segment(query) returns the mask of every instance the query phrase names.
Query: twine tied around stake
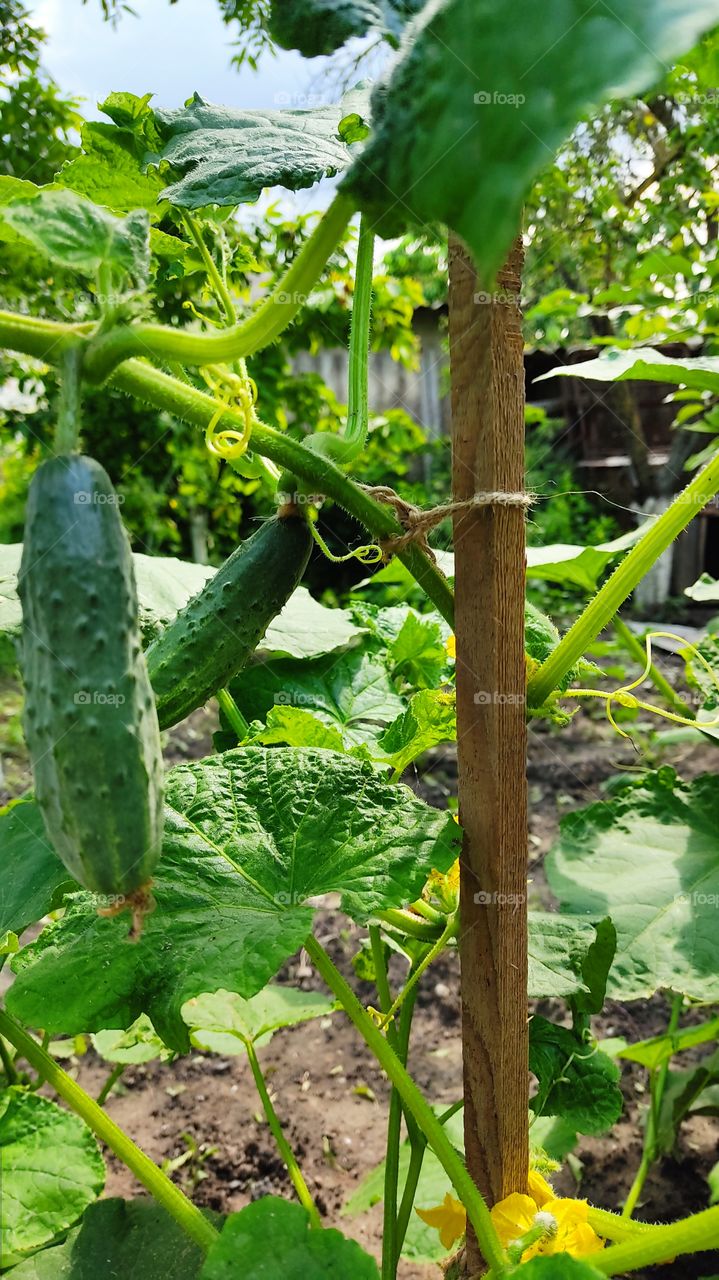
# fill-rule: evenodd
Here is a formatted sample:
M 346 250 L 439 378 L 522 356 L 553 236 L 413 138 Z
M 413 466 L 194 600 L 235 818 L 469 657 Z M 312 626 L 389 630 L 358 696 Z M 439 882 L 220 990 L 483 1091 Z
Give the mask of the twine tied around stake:
M 437 506 L 424 510 L 408 502 L 388 486 L 362 486 L 372 497 L 393 507 L 400 523 L 404 526 L 405 532 L 395 537 L 377 541 L 385 558 L 400 552 L 412 543 L 417 543 L 425 554 L 435 561 L 435 556 L 427 540 L 428 533 L 446 518 L 475 509 L 499 506 L 522 508 L 526 513 L 537 500 L 533 493 L 496 490 L 476 493 L 470 498 Z

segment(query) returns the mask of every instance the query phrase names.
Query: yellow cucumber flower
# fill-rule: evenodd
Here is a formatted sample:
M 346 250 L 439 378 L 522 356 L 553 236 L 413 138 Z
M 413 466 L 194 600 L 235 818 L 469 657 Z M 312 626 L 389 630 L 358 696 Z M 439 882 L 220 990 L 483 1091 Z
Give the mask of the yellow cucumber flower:
M 450 1194 L 446 1193 L 443 1204 L 426 1210 L 416 1209 L 417 1215 L 428 1225 L 438 1231 L 441 1243 L 445 1249 L 450 1250 L 455 1242 L 464 1235 L 466 1228 L 466 1212 L 462 1203 Z
M 456 659 L 456 639 L 454 634 L 450 634 L 446 641 L 445 648 L 448 655 L 451 659 Z
M 507 1248 L 538 1227 L 544 1228 L 544 1235 L 528 1244 L 521 1257 L 522 1262 L 538 1256 L 567 1253 L 575 1257 L 584 1257 L 604 1248 L 604 1242 L 588 1224 L 588 1205 L 586 1201 L 567 1198 L 557 1198 L 550 1184 L 536 1171 L 530 1171 L 528 1182 L 528 1195 L 513 1193 L 494 1206 L 491 1211 L 491 1216 L 502 1245 Z
M 522 1252 L 521 1261 L 525 1262 L 533 1257 L 565 1253 L 578 1258 L 590 1255 L 604 1248 L 604 1242 L 588 1224 L 588 1202 L 567 1198 L 557 1198 L 550 1184 L 537 1171 L 531 1170 L 528 1179 L 528 1194 L 512 1193 L 492 1208 L 491 1217 L 503 1248 L 508 1248 L 539 1228 L 544 1230 L 540 1237 L 530 1241 Z M 427 1210 L 415 1210 L 422 1220 L 438 1231 L 442 1245 L 448 1250 L 464 1235 L 466 1228 L 466 1212 L 460 1201 L 447 1192 L 443 1204 Z

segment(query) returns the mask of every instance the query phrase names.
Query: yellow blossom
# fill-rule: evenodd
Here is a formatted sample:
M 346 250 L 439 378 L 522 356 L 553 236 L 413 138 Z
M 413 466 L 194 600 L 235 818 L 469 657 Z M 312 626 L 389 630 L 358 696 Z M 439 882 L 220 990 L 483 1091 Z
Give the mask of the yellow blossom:
M 465 1234 L 466 1226 L 466 1212 L 463 1205 L 448 1192 L 442 1205 L 426 1210 L 417 1209 L 416 1213 L 426 1224 L 436 1229 L 439 1233 L 441 1243 L 447 1250 L 451 1249 L 456 1240 Z
M 551 1187 L 542 1176 L 531 1170 L 528 1181 L 529 1195 L 514 1193 L 505 1198 L 492 1208 L 491 1216 L 502 1245 L 506 1248 L 539 1225 L 549 1228 L 546 1235 L 530 1244 L 521 1256 L 524 1263 L 533 1257 L 567 1253 L 575 1257 L 582 1257 L 600 1251 L 605 1245 L 588 1223 L 588 1206 L 586 1201 L 566 1198 L 556 1198 Z
M 447 654 L 451 658 L 456 659 L 456 639 L 454 634 L 451 634 L 447 639 L 445 646 Z
M 457 858 L 446 873 L 441 873 L 433 869 L 430 873 L 428 880 L 428 888 L 431 894 L 435 896 L 445 911 L 451 912 L 456 911 L 459 902 L 460 884 L 460 866 Z

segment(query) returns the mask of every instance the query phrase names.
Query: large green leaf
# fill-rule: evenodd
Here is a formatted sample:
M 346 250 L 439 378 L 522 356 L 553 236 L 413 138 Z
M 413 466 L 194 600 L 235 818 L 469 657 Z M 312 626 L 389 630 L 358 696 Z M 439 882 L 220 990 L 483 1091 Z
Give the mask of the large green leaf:
M 70 190 L 40 189 L 37 195 L 29 199 L 20 197 L 0 209 L 0 217 L 21 237 L 28 240 L 52 261 L 63 267 L 93 276 L 104 266 L 118 273 L 126 274 L 140 284 L 146 279 L 149 266 L 149 220 L 146 210 L 136 209 L 121 218 Z
M 580 1133 L 595 1135 L 607 1131 L 621 1115 L 623 1102 L 618 1083 L 619 1069 L 609 1056 L 597 1048 L 596 1044 L 583 1042 L 570 1030 L 536 1015 L 530 1021 L 529 1065 L 538 1082 L 538 1090 L 530 1105 L 537 1115 L 559 1116 Z
M 563 820 L 559 842 L 547 861 L 549 883 L 564 910 L 597 918 L 609 915 L 617 930 L 617 952 L 608 982 L 608 995 L 622 999 L 644 998 L 660 988 L 670 988 L 700 1000 L 719 1000 L 719 934 L 716 923 L 719 900 L 719 857 L 716 845 L 719 828 L 719 777 L 705 774 L 687 785 L 678 781 L 672 769 L 662 768 L 589 808 L 569 815 Z
M 98 918 L 92 895 L 81 893 L 69 900 L 67 913 L 15 957 L 17 976 L 8 994 L 8 1005 L 25 1023 L 66 1035 L 128 1026 L 146 1012 L 167 1045 L 184 1051 L 190 1042 L 180 1011 L 188 998 L 223 988 L 248 998 L 260 991 L 309 934 L 313 913 L 307 899 L 333 891 L 340 892 L 343 910 L 362 923 L 375 911 L 412 901 L 421 890 L 430 869 L 447 870 L 455 855 L 459 829 L 449 815 L 430 808 L 404 787 L 387 784 L 370 764 L 322 750 L 246 747 L 177 768 L 167 778 L 164 851 L 152 888 L 158 907 L 146 919 L 141 940 L 129 942 L 127 918 Z
M 3 868 L 0 889 L 0 940 L 8 932 L 17 934 L 60 905 L 64 890 L 73 884 L 65 868 L 59 860 L 47 838 L 41 814 L 34 803 L 26 801 L 12 803 L 0 811 L 0 847 L 2 851 Z
M 269 29 L 273 40 L 284 49 L 297 49 L 305 58 L 331 54 L 350 38 L 364 36 L 371 32 L 379 33 L 392 44 L 396 44 L 408 19 L 421 8 L 422 0 L 345 0 L 272 0 L 269 19 Z
M 103 1030 L 92 1036 L 93 1049 L 108 1062 L 125 1065 L 149 1062 L 158 1058 L 165 1059 L 169 1056 L 164 1044 L 155 1031 L 149 1018 L 143 1014 L 126 1030 Z
M 557 376 L 578 377 L 587 380 L 607 381 L 642 380 L 679 384 L 699 390 L 719 391 L 719 357 L 696 357 L 681 359 L 666 356 L 649 346 L 635 350 L 611 349 L 603 352 L 596 358 L 581 362 L 557 367 L 535 380 L 540 381 Z
M 386 663 L 379 657 L 359 649 L 306 661 L 283 659 L 254 664 L 244 669 L 231 683 L 231 692 L 247 721 L 264 720 L 274 705 L 294 706 L 309 711 L 319 720 L 340 730 L 345 741 L 351 744 L 375 745 L 384 727 L 404 711 L 405 704 L 395 691 Z
M 304 991 L 271 984 L 247 1001 L 234 993 L 223 990 L 195 997 L 183 1006 L 182 1016 L 189 1028 L 193 1044 L 200 1048 L 223 1054 L 237 1054 L 243 1052 L 247 1042 L 266 1044 L 277 1030 L 328 1015 L 335 1007 L 334 1002 L 322 993 Z
M 327 608 L 316 601 L 304 587 L 299 587 L 293 594 L 285 607 L 269 626 L 259 651 L 262 656 L 303 658 L 320 656 L 355 642 L 362 634 L 362 628 L 354 623 L 348 610 Z M 140 621 L 143 634 L 148 641 L 170 622 L 192 597 L 200 591 L 215 571 L 212 567 L 169 557 L 158 557 L 135 553 L 133 559 L 137 584 Z M 23 617 L 16 589 L 23 544 L 0 545 L 0 633 L 18 635 Z
M 592 962 L 595 956 L 598 938 L 603 935 L 606 922 L 595 924 L 585 917 L 535 911 L 530 911 L 528 917 L 528 994 L 531 999 L 581 997 L 589 1001 L 593 993 L 591 983 L 595 976 L 595 970 Z
M 379 219 L 380 234 L 394 235 L 411 221 L 420 226 L 446 222 L 466 239 L 485 283 L 493 277 L 520 227 L 522 201 L 531 182 L 585 114 L 608 98 L 632 96 L 650 87 L 703 32 L 719 22 L 718 0 L 627 0 L 620 6 L 563 0 L 544 6 L 531 0 L 433 0 L 410 28 L 388 82 L 373 98 L 373 135 L 345 181 L 362 206 Z
M 23 1262 L 13 1270 L 14 1280 L 147 1280 L 148 1276 L 160 1280 L 197 1280 L 204 1254 L 165 1210 L 149 1198 L 128 1201 L 113 1198 L 96 1202 L 88 1208 L 79 1227 L 73 1229 L 62 1244 L 48 1248 Z
M 41 1247 L 74 1224 L 104 1187 L 105 1167 L 94 1137 L 80 1120 L 48 1099 L 19 1088 L 10 1088 L 0 1094 L 0 1255 L 3 1265 L 23 1254 Z
M 301 1206 L 276 1197 L 266 1197 L 227 1218 L 219 1239 L 210 1249 L 201 1272 L 201 1280 L 238 1280 L 242 1277 L 270 1280 L 337 1280 L 341 1277 L 353 1280 L 380 1280 L 377 1265 L 356 1242 L 346 1238 L 337 1230 L 311 1229 L 308 1214 Z
M 165 162 L 183 176 L 165 189 L 163 196 L 177 206 L 193 209 L 210 205 L 229 206 L 256 201 L 264 188 L 281 186 L 293 191 L 310 186 L 323 177 L 335 175 L 348 165 L 352 150 L 340 134 L 340 122 L 349 115 L 368 115 L 368 93 L 360 88 L 347 93 L 340 104 L 313 108 L 266 111 L 221 107 L 206 102 L 196 93 L 188 105 L 176 110 L 157 110 L 154 117 L 166 141 L 161 153 L 152 159 Z

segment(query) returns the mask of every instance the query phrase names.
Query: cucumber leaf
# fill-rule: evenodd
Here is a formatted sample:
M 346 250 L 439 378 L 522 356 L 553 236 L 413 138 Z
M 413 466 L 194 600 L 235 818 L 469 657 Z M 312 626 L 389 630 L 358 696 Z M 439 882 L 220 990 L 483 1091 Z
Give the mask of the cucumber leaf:
M 277 705 L 298 707 L 307 711 L 327 726 L 338 729 L 346 744 L 375 746 L 384 727 L 404 711 L 405 704 L 395 691 L 386 665 L 380 657 L 357 649 L 338 655 L 334 654 L 310 660 L 281 659 L 256 663 L 245 668 L 230 684 L 230 691 L 248 722 L 265 720 L 272 707 Z
M 203 1253 L 168 1213 L 149 1197 L 129 1201 L 111 1197 L 92 1204 L 84 1214 L 80 1225 L 72 1230 L 63 1243 L 46 1249 L 21 1263 L 13 1270 L 15 1280 L 96 1280 L 100 1277 L 110 1280 L 120 1277 L 131 1280 L 150 1275 L 165 1280 L 197 1280 L 203 1260 Z
M 64 891 L 75 884 L 55 853 L 46 833 L 42 817 L 36 805 L 29 801 L 17 801 L 0 810 L 0 846 L 3 851 L 3 871 L 0 892 L 0 940 L 11 934 L 6 946 L 13 951 L 12 938 L 61 904 Z
M 335 1229 L 310 1229 L 309 1215 L 301 1206 L 273 1196 L 268 1196 L 229 1216 L 218 1240 L 210 1249 L 199 1280 L 233 1280 L 237 1277 L 261 1276 L 266 1280 L 325 1280 L 329 1277 L 350 1277 L 354 1280 L 380 1280 L 376 1262 L 354 1241 L 348 1239 Z
M 143 1014 L 126 1030 L 109 1030 L 101 1031 L 92 1036 L 93 1049 L 105 1060 L 112 1063 L 129 1065 L 148 1062 L 159 1058 L 165 1061 L 169 1055 L 165 1046 L 156 1033 L 149 1018 Z
M 211 994 L 202 994 L 187 1002 L 182 1009 L 182 1017 L 190 1029 L 192 1044 L 199 1048 L 222 1054 L 237 1054 L 243 1052 L 247 1041 L 256 1045 L 268 1043 L 275 1031 L 330 1014 L 336 1007 L 334 1002 L 323 994 L 270 984 L 249 1000 L 244 1000 L 236 994 L 222 989 Z
M 149 270 L 149 218 L 146 210 L 135 209 L 121 218 L 70 190 L 42 189 L 32 198 L 19 197 L 0 209 L 0 218 L 21 237 L 30 241 L 41 253 L 60 266 L 94 277 L 101 267 L 109 267 L 118 276 L 128 275 L 136 284 L 142 284 L 147 278 Z
M 634 380 L 664 382 L 681 385 L 698 390 L 719 391 L 719 357 L 695 357 L 684 359 L 664 356 L 660 351 L 647 347 L 635 350 L 610 349 L 603 352 L 596 358 L 555 368 L 534 380 L 538 382 L 557 376 L 577 377 L 591 381 L 613 381 Z
M 622 1113 L 623 1099 L 618 1084 L 620 1072 L 613 1060 L 593 1044 L 581 1040 L 568 1029 L 550 1022 L 537 1014 L 530 1021 L 529 1065 L 538 1082 L 537 1092 L 529 1106 L 537 1115 L 560 1116 L 574 1129 L 583 1134 L 598 1135 L 610 1128 Z
M 181 208 L 194 209 L 214 205 L 225 207 L 256 201 L 264 188 L 280 186 L 293 191 L 311 186 L 323 177 L 336 175 L 348 166 L 353 151 L 341 134 L 341 121 L 350 116 L 368 117 L 369 94 L 361 85 L 344 96 L 342 103 L 309 109 L 249 110 L 212 105 L 195 93 L 189 104 L 179 109 L 154 111 L 154 119 L 165 141 L 161 150 L 149 158 L 181 175 L 163 191 L 163 197 Z
M 8 1008 L 28 1024 L 67 1035 L 128 1026 L 146 1012 L 165 1044 L 183 1052 L 190 1044 L 181 1010 L 187 999 L 223 988 L 248 999 L 267 985 L 284 961 L 300 947 L 311 929 L 314 910 L 307 900 L 329 892 L 340 892 L 343 911 L 362 923 L 379 910 L 408 903 L 420 893 L 430 869 L 446 871 L 458 853 L 459 827 L 449 815 L 431 808 L 404 787 L 387 784 L 371 764 L 323 750 L 246 747 L 177 767 L 167 777 L 164 851 L 152 886 L 157 909 L 147 916 L 140 941 L 128 942 L 128 919 L 98 917 L 93 896 L 84 892 L 68 897 L 66 914 L 13 958 L 17 976 L 7 995 Z
M 40 1248 L 73 1225 L 104 1188 L 105 1166 L 94 1137 L 80 1119 L 44 1097 L 13 1086 L 0 1094 L 0 1167 L 2 1182 L 2 1213 L 0 1217 L 0 1256 L 3 1266 L 34 1249 Z
M 617 950 L 606 988 L 611 998 L 627 1000 L 648 997 L 662 987 L 705 1002 L 719 1000 L 719 935 L 717 931 L 717 905 L 719 901 L 719 863 L 716 840 L 719 827 L 719 777 L 704 774 L 688 784 L 680 782 L 672 769 L 664 767 L 588 808 L 569 815 L 562 821 L 560 839 L 546 863 L 550 888 L 559 899 L 562 910 L 595 918 L 610 916 L 617 932 Z
M 444 742 L 453 742 L 456 738 L 456 714 L 454 693 L 425 689 L 413 695 L 406 710 L 399 715 L 384 731 L 378 741 L 375 758 L 387 763 L 399 777 L 410 764 L 429 749 Z
M 635 96 L 655 83 L 682 52 L 719 21 L 717 0 L 627 0 L 618 8 L 572 0 L 545 6 L 526 0 L 432 0 L 408 29 L 398 61 L 373 97 L 373 135 L 344 182 L 363 209 L 377 220 L 379 233 L 391 238 L 410 224 L 447 223 L 467 241 L 483 282 L 490 283 L 520 228 L 522 202 L 531 183 L 583 116 L 610 98 Z

